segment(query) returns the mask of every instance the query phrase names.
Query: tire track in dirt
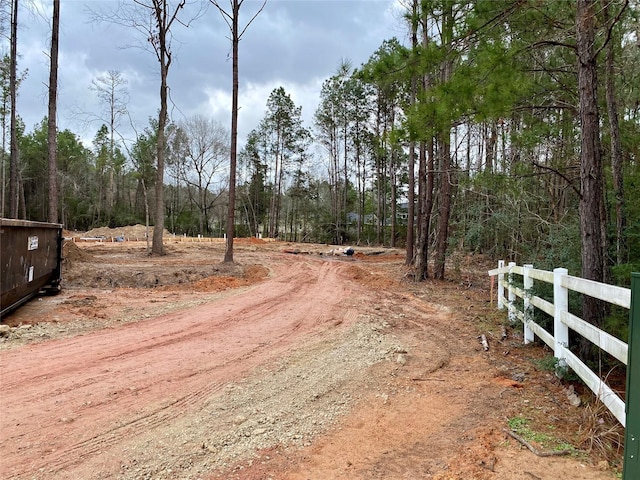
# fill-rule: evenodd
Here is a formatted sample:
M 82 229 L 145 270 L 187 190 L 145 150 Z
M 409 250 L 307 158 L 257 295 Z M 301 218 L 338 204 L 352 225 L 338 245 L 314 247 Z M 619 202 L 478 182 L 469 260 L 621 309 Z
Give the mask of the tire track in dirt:
M 184 413 L 185 409 L 195 407 L 211 395 L 222 389 L 224 383 L 217 383 L 184 396 L 153 411 L 136 418 L 131 419 L 120 425 L 69 447 L 59 456 L 47 460 L 46 469 L 50 474 L 56 474 L 75 464 L 119 443 L 125 438 L 136 435 L 140 431 L 148 431 L 174 419 Z M 21 478 L 17 476 L 8 478 Z
M 59 477 L 68 467 L 91 461 L 92 457 L 131 437 L 153 429 L 199 407 L 226 382 L 243 375 L 252 368 L 272 358 L 302 337 L 320 328 L 332 328 L 331 321 L 350 322 L 355 318 L 353 310 L 343 305 L 353 287 L 348 285 L 340 273 L 344 265 L 338 262 L 321 262 L 282 256 L 278 265 L 274 264 L 272 277 L 263 283 L 213 303 L 165 316 L 75 338 L 32 345 L 0 353 L 3 405 L 15 405 L 1 420 L 0 448 L 3 453 L 0 474 L 3 478 L 50 478 L 53 472 Z

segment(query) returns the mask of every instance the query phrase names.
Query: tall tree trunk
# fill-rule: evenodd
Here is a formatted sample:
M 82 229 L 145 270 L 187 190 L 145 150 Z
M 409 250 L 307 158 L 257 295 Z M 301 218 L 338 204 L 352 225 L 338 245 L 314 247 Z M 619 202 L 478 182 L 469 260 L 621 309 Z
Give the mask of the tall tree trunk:
M 433 137 L 430 136 L 426 141 L 422 141 L 420 145 L 419 172 L 419 220 L 418 233 L 419 237 L 416 256 L 417 258 L 416 273 L 417 271 L 416 280 L 423 280 L 429 277 L 428 266 L 428 257 L 429 241 L 431 222 L 431 213 L 433 208 L 434 198 L 434 150 Z M 422 2 L 420 22 L 422 34 L 422 46 L 426 49 L 430 44 L 428 15 L 425 2 Z M 432 86 L 432 79 L 430 73 L 422 76 L 422 89 L 427 92 Z
M 24 182 L 22 176 L 22 172 L 18 172 L 18 182 L 17 182 L 19 193 L 18 191 L 19 203 L 18 214 L 17 218 L 21 218 L 26 219 L 27 217 L 27 208 L 25 192 L 24 187 Z
M 391 210 L 390 214 L 391 218 L 391 231 L 390 246 L 395 249 L 396 245 L 397 227 L 397 222 L 396 218 L 397 214 L 397 180 L 395 166 L 396 161 L 395 160 L 395 149 L 396 148 L 392 147 L 391 158 L 391 169 L 389 177 L 391 183 L 390 187 L 391 205 Z
M 13 0 L 12 6 L 13 6 L 11 21 L 10 85 L 11 110 L 10 125 L 10 163 L 9 196 L 9 218 L 18 218 L 19 194 L 19 157 L 17 133 L 17 110 L 16 106 L 17 94 L 17 34 L 18 0 Z
M 344 185 L 343 188 L 343 196 L 340 217 L 340 228 L 345 237 L 347 233 L 347 217 L 348 195 L 348 123 L 348 117 L 345 115 L 343 127 L 343 181 Z
M 440 203 L 434 267 L 434 279 L 444 279 L 446 253 L 449 234 L 449 224 L 452 192 L 451 163 L 451 128 L 446 127 L 439 130 L 437 151 L 440 165 Z M 442 14 L 442 26 L 441 37 L 442 45 L 449 49 L 454 36 L 453 27 L 455 21 L 452 2 L 445 2 Z M 440 73 L 439 84 L 446 85 L 450 80 L 453 69 L 453 60 L 445 57 L 440 67 Z
M 597 67 L 594 49 L 595 33 L 595 14 L 596 0 L 577 0 L 577 41 L 579 105 L 581 132 L 581 150 L 580 161 L 581 195 L 579 207 L 581 232 L 582 278 L 602 282 L 605 277 L 605 245 L 603 241 L 603 213 L 604 209 L 603 186 L 603 171 L 599 130 L 599 118 L 597 100 Z M 595 325 L 601 326 L 604 319 L 603 303 L 585 294 L 583 302 L 583 318 Z
M 205 232 L 205 215 L 206 207 L 205 190 L 202 185 L 202 181 L 199 180 L 198 190 L 199 202 L 200 202 L 199 209 L 199 215 L 198 213 L 199 221 L 199 231 L 200 235 L 204 236 Z
M 60 5 L 60 0 L 53 0 L 53 9 L 50 62 L 49 91 L 48 120 L 48 216 L 49 223 L 58 223 L 58 195 L 57 172 L 57 124 L 56 120 L 57 112 L 57 88 L 58 66 L 59 27 Z
M 340 190 L 339 186 L 340 178 L 338 136 L 337 125 L 332 130 L 331 146 L 332 150 L 332 170 L 331 174 L 332 180 L 332 220 L 334 223 L 334 242 L 340 245 L 339 224 L 340 198 Z
M 114 174 L 115 176 L 114 162 L 115 140 L 115 132 L 116 114 L 114 104 L 115 106 L 115 86 L 112 82 L 111 86 L 109 108 L 110 106 L 109 149 L 109 160 L 108 169 L 109 167 L 108 184 L 106 196 L 107 222 L 111 221 L 114 205 L 115 183 Z
M 279 176 L 277 182 L 277 190 L 275 210 L 275 230 L 276 236 L 279 236 L 280 230 L 281 203 L 282 197 L 282 189 L 284 174 L 284 146 L 281 144 L 279 148 L 280 152 L 280 167 Z M 286 218 L 285 220 L 285 236 L 286 234 Z
M 382 190 L 383 188 L 383 180 L 382 165 L 384 160 L 382 152 L 384 151 L 384 139 L 383 135 L 387 132 L 381 132 L 382 126 L 382 106 L 380 105 L 382 92 L 378 91 L 377 113 L 376 120 L 375 134 L 378 139 L 382 138 L 381 143 L 375 154 L 376 162 L 376 180 L 377 184 L 376 201 L 376 244 L 380 245 L 382 242 L 381 225 L 384 219 L 382 218 L 383 214 L 382 206 L 383 196 Z
M 167 121 L 167 99 L 168 89 L 167 80 L 172 58 L 170 43 L 170 30 L 180 11 L 185 6 L 186 0 L 180 0 L 171 13 L 168 0 L 151 0 L 152 20 L 155 24 L 156 31 L 150 27 L 149 39 L 156 53 L 160 68 L 161 83 L 160 88 L 160 98 L 161 102 L 158 122 L 157 143 L 157 160 L 155 194 L 155 223 L 153 232 L 152 253 L 158 255 L 165 255 L 163 240 L 165 220 L 164 183 L 165 153 L 165 133 Z
M 485 139 L 486 147 L 486 153 L 485 170 L 491 173 L 498 172 L 502 173 L 498 167 L 496 159 L 497 159 L 496 151 L 497 135 L 497 127 L 495 121 L 491 121 L 491 124 L 486 124 L 486 128 L 487 136 Z
M 3 155 L 0 165 L 1 172 L 0 203 L 0 217 L 4 218 L 5 215 L 6 170 L 5 166 L 6 160 L 6 155 Z M 2 110 L 2 152 L 6 152 L 7 115 L 8 109 L 8 99 L 7 94 L 3 95 Z
M 274 165 L 273 184 L 271 196 L 270 200 L 269 213 L 269 227 L 268 234 L 270 238 L 275 237 L 275 227 L 276 205 L 277 186 L 277 182 L 279 177 L 279 159 L 278 152 L 276 152 Z M 279 145 L 278 141 L 275 145 Z
M 610 38 L 606 48 L 606 81 L 605 85 L 606 101 L 608 115 L 611 147 L 611 158 L 613 182 L 616 204 L 615 202 L 616 216 L 616 263 L 621 264 L 626 262 L 626 243 L 624 233 L 626 221 L 625 214 L 623 173 L 622 165 L 623 161 L 618 112 L 615 90 L 614 54 L 615 46 L 613 38 Z M 606 24 L 609 20 L 609 4 L 607 3 L 603 6 Z
M 406 249 L 405 264 L 410 265 L 414 263 L 415 239 L 415 142 L 411 141 L 409 144 L 408 167 L 408 192 L 407 199 L 408 203 L 407 220 Z
M 209 0 L 219 11 L 225 20 L 230 29 L 232 45 L 232 99 L 230 165 L 229 170 L 229 202 L 227 212 L 227 217 L 225 251 L 223 262 L 228 263 L 233 262 L 233 240 L 235 228 L 236 171 L 237 169 L 237 142 L 238 120 L 238 93 L 239 85 L 238 62 L 239 42 L 244 32 L 262 10 L 266 2 L 266 0 L 264 2 L 257 12 L 247 24 L 241 32 L 239 28 L 239 10 L 244 0 L 230 0 L 231 12 L 227 12 L 222 8 L 217 0 Z
M 232 107 L 231 130 L 230 164 L 229 179 L 229 201 L 227 214 L 226 237 L 224 260 L 225 264 L 234 262 L 233 255 L 233 245 L 235 217 L 236 180 L 237 158 L 238 111 L 238 99 L 239 79 L 238 66 L 240 33 L 238 28 L 239 22 L 239 0 L 232 0 L 232 8 L 233 12 L 231 24 L 232 42 L 232 80 L 233 84 L 232 89 Z
M 357 210 L 357 223 L 356 242 L 359 246 L 362 239 L 362 221 L 364 213 L 364 191 L 363 186 L 365 182 L 362 157 L 360 139 L 357 140 L 356 147 L 356 151 L 357 185 L 358 198 L 356 212 Z M 356 125 L 356 131 L 360 133 L 360 126 L 358 122 Z
M 164 221 L 164 164 L 165 142 L 165 130 L 167 118 L 167 83 L 168 69 L 170 62 L 170 57 L 167 56 L 167 52 L 161 47 L 163 51 L 161 55 L 161 85 L 160 90 L 161 106 L 159 115 L 157 139 L 157 163 L 155 189 L 155 220 L 153 234 L 152 253 L 156 255 L 164 255 L 165 251 L 163 243 Z M 160 36 L 165 37 L 161 32 Z
M 440 174 L 440 204 L 438 220 L 438 225 L 434 266 L 434 279 L 445 279 L 445 264 L 449 233 L 449 224 L 451 207 L 452 189 L 450 144 L 449 131 L 441 133 L 440 138 L 438 152 L 439 152 L 441 173 Z
M 418 233 L 419 237 L 416 256 L 416 276 L 417 280 L 423 280 L 429 277 L 428 266 L 428 252 L 429 244 L 430 220 L 433 207 L 434 169 L 433 148 L 433 144 L 430 139 L 429 141 L 420 143 L 419 166 L 419 222 Z
M 390 160 L 388 177 L 390 182 L 391 209 L 390 213 L 391 219 L 390 247 L 395 248 L 396 244 L 397 224 L 396 218 L 397 208 L 397 177 L 396 173 L 397 163 L 397 149 L 394 143 L 390 140 L 389 144 L 390 150 Z M 391 128 L 392 130 L 395 122 L 395 109 L 392 107 L 390 120 L 391 124 Z
M 415 142 L 412 137 L 409 143 L 408 166 L 408 192 L 407 196 L 408 206 L 408 211 L 406 241 L 406 249 L 405 264 L 410 265 L 414 263 L 415 238 Z M 418 45 L 418 27 L 419 23 L 418 8 L 418 0 L 413 0 L 411 8 L 411 35 L 412 49 L 415 51 Z M 416 102 L 417 92 L 417 79 L 414 74 L 411 79 L 410 94 L 410 104 L 411 108 Z

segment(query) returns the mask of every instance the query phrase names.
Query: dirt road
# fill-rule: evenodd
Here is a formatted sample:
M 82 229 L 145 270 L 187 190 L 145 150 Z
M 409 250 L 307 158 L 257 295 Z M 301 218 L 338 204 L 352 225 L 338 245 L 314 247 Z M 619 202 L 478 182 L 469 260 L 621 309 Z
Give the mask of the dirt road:
M 215 293 L 198 291 L 197 282 L 162 290 L 76 288 L 29 305 L 12 317 L 13 323 L 36 316 L 30 331 L 52 338 L 0 350 L 2 416 L 0 422 L 0 477 L 8 479 L 330 479 L 472 478 L 483 479 L 615 479 L 607 466 L 595 467 L 587 456 L 537 457 L 502 433 L 508 419 L 515 415 L 556 417 L 559 431 L 575 428 L 576 412 L 565 419 L 562 412 L 570 409 L 561 385 L 547 373 L 508 361 L 504 348 L 520 349 L 518 339 L 487 354 L 477 345 L 476 331 L 463 312 L 471 305 L 487 303 L 486 291 L 460 287 L 460 301 L 448 306 L 438 300 L 437 285 L 424 289 L 399 284 L 402 268 L 399 255 L 379 256 L 373 259 L 300 255 L 253 248 L 236 252 L 238 263 L 263 265 L 269 276 L 257 283 Z M 87 315 L 85 299 L 94 306 L 91 328 L 52 333 L 70 313 Z M 133 264 L 131 256 L 97 249 L 92 263 L 106 268 Z M 211 266 L 212 253 L 202 250 L 194 264 Z M 182 264 L 178 248 L 164 262 Z M 513 381 L 513 372 L 524 372 L 527 381 Z M 521 358 L 538 354 L 522 347 Z M 139 268 L 147 261 L 136 252 Z

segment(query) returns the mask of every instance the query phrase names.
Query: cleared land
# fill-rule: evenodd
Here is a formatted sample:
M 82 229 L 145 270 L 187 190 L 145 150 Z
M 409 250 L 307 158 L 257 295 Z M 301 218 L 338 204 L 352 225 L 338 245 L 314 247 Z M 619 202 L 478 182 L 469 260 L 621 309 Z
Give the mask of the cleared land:
M 494 265 L 476 258 L 462 258 L 451 268 L 453 281 L 414 283 L 408 278 L 402 250 L 358 247 L 353 257 L 327 255 L 332 246 L 235 240 L 235 265 L 222 265 L 223 245 L 218 242 L 186 242 L 168 238 L 166 257 L 148 257 L 144 242 L 68 242 L 65 248 L 64 289 L 60 295 L 33 300 L 2 321 L 13 327 L 0 341 L 1 397 L 4 411 L 0 421 L 0 477 L 8 479 L 477 479 L 616 479 L 613 469 L 594 451 L 589 455 L 583 450 L 606 436 L 595 407 L 571 407 L 566 387 L 541 366 L 549 353 L 538 346 L 522 346 L 520 331 L 508 328 L 508 338 L 501 339 L 503 317 L 490 306 L 488 269 Z M 541 452 L 575 446 L 573 455 L 538 457 L 503 431 L 514 426 L 537 433 L 530 443 Z M 486 333 L 491 349 L 484 352 L 477 336 Z

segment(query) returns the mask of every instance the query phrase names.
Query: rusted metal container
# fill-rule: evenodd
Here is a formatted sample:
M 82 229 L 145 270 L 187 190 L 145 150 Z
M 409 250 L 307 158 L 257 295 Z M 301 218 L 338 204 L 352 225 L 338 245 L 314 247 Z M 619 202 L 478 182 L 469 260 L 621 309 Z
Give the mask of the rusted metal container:
M 0 218 L 0 265 L 1 269 L 0 278 L 0 319 L 9 312 L 32 298 L 40 292 L 59 292 L 61 287 L 61 270 L 63 237 L 61 224 L 28 221 Z

